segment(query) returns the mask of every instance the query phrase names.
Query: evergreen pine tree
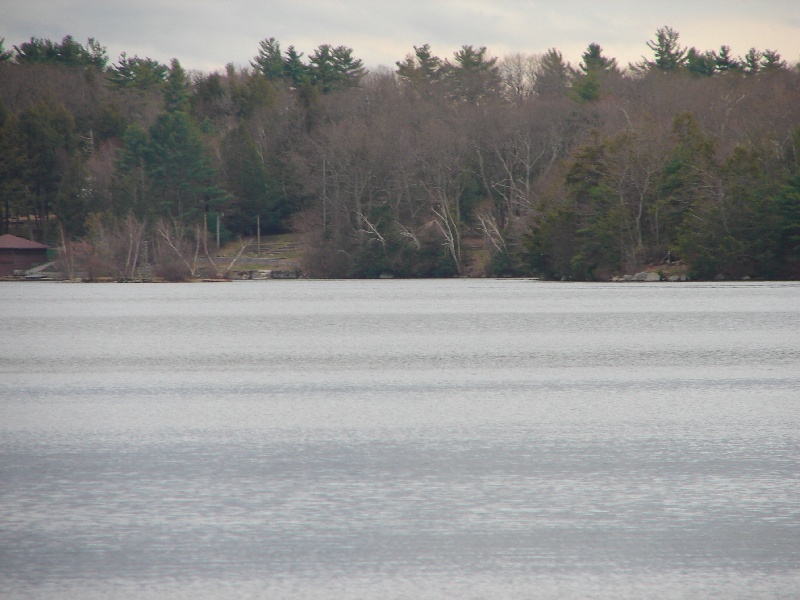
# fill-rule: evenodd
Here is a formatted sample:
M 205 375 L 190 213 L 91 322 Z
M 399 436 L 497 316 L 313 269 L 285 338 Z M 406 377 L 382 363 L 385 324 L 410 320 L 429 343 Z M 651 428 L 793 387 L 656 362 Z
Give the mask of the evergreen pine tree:
M 679 33 L 670 27 L 666 26 L 657 30 L 655 40 L 648 41 L 647 45 L 653 52 L 653 60 L 646 58 L 632 66 L 635 70 L 648 72 L 652 71 L 675 72 L 686 65 L 687 48 L 679 46 Z

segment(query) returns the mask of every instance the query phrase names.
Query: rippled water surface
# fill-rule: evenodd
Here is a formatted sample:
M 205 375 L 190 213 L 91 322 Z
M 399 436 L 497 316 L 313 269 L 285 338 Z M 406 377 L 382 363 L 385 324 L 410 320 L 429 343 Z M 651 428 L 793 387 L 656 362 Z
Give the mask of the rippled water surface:
M 792 598 L 800 596 L 800 287 L 796 284 L 699 284 L 583 285 L 526 281 L 461 280 L 455 281 L 285 281 L 195 285 L 0 283 L 0 598 Z

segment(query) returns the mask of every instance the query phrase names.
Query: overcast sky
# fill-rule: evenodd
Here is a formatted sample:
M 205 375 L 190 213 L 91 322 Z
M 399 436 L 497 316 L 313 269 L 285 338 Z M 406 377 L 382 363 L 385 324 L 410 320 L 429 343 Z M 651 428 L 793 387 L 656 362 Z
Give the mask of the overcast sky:
M 750 47 L 777 50 L 792 66 L 800 60 L 800 0 L 669 0 L 660 2 L 613 0 L 377 0 L 12 0 L 0 0 L 0 37 L 4 37 L 6 49 L 35 37 L 59 41 L 69 33 L 84 45 L 90 35 L 106 47 L 112 63 L 124 52 L 165 62 L 177 57 L 185 68 L 206 71 L 221 69 L 229 62 L 245 67 L 257 53 L 260 40 L 274 36 L 285 50 L 290 44 L 308 55 L 321 43 L 350 46 L 370 69 L 381 65 L 392 67 L 416 46 L 429 42 L 435 54 L 445 59 L 464 44 L 487 46 L 491 54 L 499 57 L 512 52 L 539 53 L 555 46 L 575 65 L 588 44 L 596 41 L 623 66 L 649 52 L 646 45 L 660 26 L 669 25 L 680 33 L 680 43 L 703 50 L 718 49 L 723 43 L 731 46 L 734 55 L 744 55 Z

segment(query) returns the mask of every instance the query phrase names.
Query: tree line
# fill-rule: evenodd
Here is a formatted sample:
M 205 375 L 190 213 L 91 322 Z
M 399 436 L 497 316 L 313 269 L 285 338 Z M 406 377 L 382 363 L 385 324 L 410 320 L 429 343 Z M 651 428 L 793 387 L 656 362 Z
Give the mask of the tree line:
M 683 261 L 695 278 L 797 278 L 800 274 L 800 67 L 789 65 L 776 50 L 754 50 L 735 58 L 728 46 L 706 51 L 681 46 L 678 32 L 665 26 L 657 31 L 641 61 L 622 67 L 596 43 L 589 44 L 578 65 L 571 65 L 555 47 L 542 54 L 491 56 L 486 48 L 466 45 L 446 59 L 436 55 L 428 44 L 417 46 L 392 67 L 367 71 L 349 47 L 323 44 L 306 55 L 271 38 L 261 41 L 249 65 L 212 73 L 186 72 L 175 58 L 168 64 L 122 53 L 113 64 L 98 41 L 32 39 L 8 49 L 0 39 L 0 229 L 71 249 L 67 257 L 95 273 L 129 278 L 139 265 L 149 263 L 173 280 L 197 274 L 191 258 L 207 252 L 209 233 L 219 224 L 222 239 L 290 231 L 302 234 L 305 272 L 320 277 L 536 276 L 557 279 L 602 280 L 664 261 Z

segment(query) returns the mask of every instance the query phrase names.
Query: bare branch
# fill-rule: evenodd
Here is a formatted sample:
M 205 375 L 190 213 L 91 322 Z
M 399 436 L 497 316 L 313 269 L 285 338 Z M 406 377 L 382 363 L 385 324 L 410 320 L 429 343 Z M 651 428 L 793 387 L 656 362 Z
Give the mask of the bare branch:
M 240 248 L 238 252 L 234 258 L 233 258 L 228 266 L 222 274 L 223 277 L 228 274 L 235 264 L 239 259 L 252 242 L 245 242 L 239 237 L 240 244 Z
M 362 220 L 367 227 L 367 233 L 373 234 L 378 241 L 385 247 L 386 243 L 385 239 L 376 228 L 366 217 L 363 213 L 359 212 L 358 215 Z

